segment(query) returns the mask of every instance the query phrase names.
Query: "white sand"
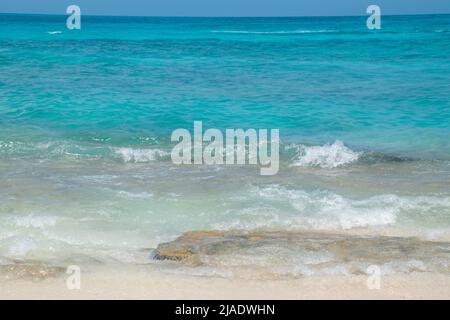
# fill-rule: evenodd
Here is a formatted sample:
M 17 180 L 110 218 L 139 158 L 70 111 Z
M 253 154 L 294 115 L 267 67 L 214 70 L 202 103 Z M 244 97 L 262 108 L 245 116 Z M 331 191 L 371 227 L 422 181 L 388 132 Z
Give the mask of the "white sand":
M 393 276 L 382 276 L 381 281 L 381 289 L 369 290 L 366 284 L 367 276 L 337 277 L 313 277 L 291 280 L 254 280 L 230 279 L 167 274 L 141 269 L 135 270 L 100 269 L 82 274 L 81 290 L 68 290 L 66 286 L 66 276 L 37 281 L 27 280 L 0 280 L 0 299 L 7 299 L 399 299 L 450 299 L 450 276 L 442 274 L 418 273 Z

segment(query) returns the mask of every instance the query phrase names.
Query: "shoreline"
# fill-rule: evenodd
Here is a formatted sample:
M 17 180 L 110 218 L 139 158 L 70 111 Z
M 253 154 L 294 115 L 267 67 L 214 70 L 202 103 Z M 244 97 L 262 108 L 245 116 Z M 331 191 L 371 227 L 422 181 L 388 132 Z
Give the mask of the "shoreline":
M 154 262 L 146 264 L 80 264 L 80 290 L 68 290 L 67 282 L 73 273 L 67 273 L 65 267 L 48 265 L 34 261 L 18 262 L 0 267 L 0 299 L 131 299 L 208 300 L 257 299 L 275 300 L 282 299 L 450 299 L 450 278 L 446 269 L 438 270 L 414 268 L 408 271 L 391 273 L 380 272 L 378 289 L 369 286 L 372 274 L 365 273 L 363 268 L 348 274 L 316 274 L 297 276 L 290 274 L 261 272 L 256 262 L 251 265 L 232 265 L 229 274 L 220 265 L 208 264 L 216 258 L 225 264 L 231 257 L 228 253 L 239 254 L 243 249 L 252 251 L 265 245 L 273 245 L 277 248 L 284 249 L 291 245 L 334 250 L 344 262 L 360 263 L 365 261 L 372 262 L 377 258 L 388 258 L 388 262 L 401 251 L 404 255 L 413 254 L 420 254 L 425 251 L 431 254 L 439 253 L 436 248 L 447 247 L 447 243 L 420 241 L 414 238 L 356 236 L 340 234 L 278 231 L 248 233 L 212 231 L 194 231 L 185 233 L 172 242 L 162 243 L 155 250 L 151 258 Z

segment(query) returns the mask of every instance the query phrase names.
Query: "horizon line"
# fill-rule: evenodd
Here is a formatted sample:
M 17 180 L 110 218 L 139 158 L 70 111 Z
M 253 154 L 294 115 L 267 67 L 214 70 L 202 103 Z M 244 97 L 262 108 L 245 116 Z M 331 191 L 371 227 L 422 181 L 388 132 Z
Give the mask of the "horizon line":
M 291 16 L 287 15 L 271 16 L 244 16 L 246 15 L 238 16 L 214 16 L 200 15 L 196 16 L 186 15 L 187 16 L 179 15 L 120 15 L 98 14 L 82 14 L 82 16 L 87 17 L 116 17 L 133 18 L 131 17 L 140 18 L 328 18 L 343 17 L 341 18 L 350 17 L 367 17 L 369 14 L 353 15 L 319 15 Z M 0 12 L 0 15 L 30 15 L 53 16 L 68 16 L 68 14 L 50 13 L 31 13 L 9 12 Z M 383 14 L 383 16 L 413 16 L 436 15 L 450 15 L 450 11 L 449 13 L 410 13 L 388 14 Z

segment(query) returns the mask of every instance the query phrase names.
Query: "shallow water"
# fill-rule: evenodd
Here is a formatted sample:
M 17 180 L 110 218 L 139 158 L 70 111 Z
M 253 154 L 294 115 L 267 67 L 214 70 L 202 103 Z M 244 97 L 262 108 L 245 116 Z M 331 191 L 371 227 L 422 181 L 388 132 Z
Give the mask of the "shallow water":
M 449 242 L 440 242 L 422 241 L 414 238 L 375 236 L 361 236 L 329 233 L 280 231 L 264 232 L 211 231 L 209 232 L 188 232 L 173 241 L 159 245 L 152 253 L 153 260 L 160 261 L 173 268 L 166 271 L 177 272 L 194 273 L 198 275 L 213 275 L 225 277 L 234 277 L 260 279 L 298 278 L 308 276 L 335 276 L 344 275 L 349 276 L 362 275 L 376 271 L 383 275 L 402 274 L 417 272 L 449 273 L 450 246 Z
M 365 17 L 341 18 L 316 18 L 242 19 L 84 17 L 81 31 L 67 31 L 63 16 L 0 15 L 0 262 L 15 259 L 60 262 L 149 263 L 148 250 L 189 230 L 214 229 L 327 230 L 354 233 L 413 236 L 425 239 L 450 241 L 450 15 L 384 17 L 382 31 L 370 32 L 365 28 Z M 177 128 L 193 129 L 193 120 L 202 120 L 205 128 L 279 128 L 282 141 L 280 173 L 271 177 L 261 177 L 256 166 L 174 166 L 170 160 L 170 133 Z

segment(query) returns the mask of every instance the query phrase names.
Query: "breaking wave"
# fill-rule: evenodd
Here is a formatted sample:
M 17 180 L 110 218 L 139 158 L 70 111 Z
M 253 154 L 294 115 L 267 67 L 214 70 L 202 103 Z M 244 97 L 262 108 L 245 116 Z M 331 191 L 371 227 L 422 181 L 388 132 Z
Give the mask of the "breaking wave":
M 114 147 L 105 145 L 87 144 L 80 144 L 69 141 L 61 141 L 39 142 L 31 143 L 19 141 L 0 141 L 0 157 L 18 157 L 22 159 L 31 158 L 47 158 L 54 159 L 65 158 L 88 159 L 113 159 L 122 161 L 128 163 L 140 163 L 167 159 L 170 153 L 158 148 L 148 148 Z
M 294 149 L 297 155 L 291 165 L 293 166 L 308 167 L 335 168 L 352 163 L 358 160 L 361 154 L 360 152 L 356 152 L 345 146 L 343 142 L 337 140 L 332 144 L 328 144 L 321 146 L 292 145 L 287 147 L 287 149 Z
M 437 195 L 421 196 L 401 196 L 393 194 L 380 194 L 365 198 L 351 198 L 326 190 L 320 190 L 308 191 L 300 189 L 292 189 L 276 184 L 264 186 L 250 186 L 249 195 L 253 203 L 259 203 L 253 210 L 246 208 L 234 212 L 235 218 L 213 226 L 221 230 L 236 229 L 252 230 L 262 228 L 278 228 L 294 230 L 300 229 L 319 230 L 347 230 L 357 228 L 365 228 L 389 226 L 393 226 L 397 224 L 399 218 L 413 220 L 418 223 L 424 219 L 429 220 L 450 213 L 450 197 Z
M 12 141 L 0 140 L 0 158 L 41 159 L 59 159 L 114 160 L 129 163 L 142 163 L 156 161 L 169 161 L 172 145 L 165 143 L 147 143 L 116 145 L 105 143 L 89 143 L 77 141 L 65 140 L 35 141 L 31 142 L 16 140 Z M 310 145 L 299 143 L 280 145 L 280 158 L 284 165 L 295 167 L 314 167 L 328 169 L 343 167 L 354 163 L 363 164 L 372 164 L 382 162 L 396 162 L 413 161 L 413 158 L 372 151 L 356 151 L 351 149 L 339 140 L 323 145 Z M 229 155 L 229 151 L 225 148 L 223 154 Z
M 159 149 L 144 149 L 122 148 L 115 148 L 115 153 L 121 156 L 121 157 L 125 162 L 138 163 L 143 163 L 157 160 L 166 157 L 170 155 L 170 153 L 164 151 Z

